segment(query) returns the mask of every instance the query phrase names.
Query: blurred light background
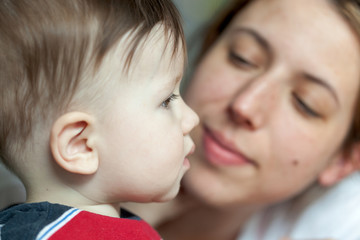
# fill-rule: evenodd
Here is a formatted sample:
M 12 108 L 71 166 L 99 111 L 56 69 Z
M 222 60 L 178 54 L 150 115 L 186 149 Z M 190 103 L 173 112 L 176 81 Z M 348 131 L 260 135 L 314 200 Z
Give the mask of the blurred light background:
M 173 0 L 173 1 L 179 10 L 183 20 L 183 24 L 186 40 L 187 38 L 188 58 L 188 63 L 182 83 L 182 89 L 184 89 L 189 81 L 191 77 L 192 72 L 194 68 L 196 58 L 200 49 L 200 48 L 206 28 L 206 27 L 216 15 L 230 0 Z

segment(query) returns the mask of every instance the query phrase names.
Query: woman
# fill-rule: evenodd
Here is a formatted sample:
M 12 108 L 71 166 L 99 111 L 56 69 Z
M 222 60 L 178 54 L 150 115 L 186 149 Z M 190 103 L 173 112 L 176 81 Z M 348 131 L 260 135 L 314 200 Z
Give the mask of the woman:
M 263 0 L 245 1 L 237 0 L 212 27 L 206 39 L 199 63 L 185 95 L 185 100 L 199 115 L 201 123 L 192 133 L 197 149 L 191 160 L 191 169 L 184 178 L 184 192 L 178 199 L 181 210 L 158 226 L 164 239 L 229 240 L 236 239 L 246 218 L 258 209 L 299 196 L 311 186 L 317 184 L 330 188 L 355 171 L 360 160 L 359 129 L 360 104 L 358 99 L 360 71 L 360 9 L 359 2 L 355 0 L 342 1 L 320 0 Z

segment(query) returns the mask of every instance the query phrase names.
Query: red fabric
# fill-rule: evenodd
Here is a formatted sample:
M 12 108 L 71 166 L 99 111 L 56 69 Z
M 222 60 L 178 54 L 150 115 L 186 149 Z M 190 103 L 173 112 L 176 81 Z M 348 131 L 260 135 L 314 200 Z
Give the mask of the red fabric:
M 142 220 L 137 220 L 109 217 L 91 213 L 90 212 L 82 211 L 49 238 L 52 240 L 65 240 L 69 239 L 74 240 L 89 240 L 93 239 L 100 240 L 102 239 L 107 240 L 122 240 L 126 239 L 137 240 L 160 240 L 161 238 L 159 235 L 149 224 Z

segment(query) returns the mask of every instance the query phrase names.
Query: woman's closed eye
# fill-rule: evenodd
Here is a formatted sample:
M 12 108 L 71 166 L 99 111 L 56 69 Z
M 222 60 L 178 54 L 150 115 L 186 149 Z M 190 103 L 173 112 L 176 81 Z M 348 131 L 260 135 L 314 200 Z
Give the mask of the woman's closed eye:
M 168 97 L 168 98 L 161 103 L 161 107 L 168 109 L 171 102 L 179 98 L 179 95 L 177 95 L 173 93 Z
M 236 66 L 248 68 L 253 68 L 258 66 L 252 62 L 241 55 L 236 53 L 232 51 L 229 52 L 229 57 L 230 61 L 236 65 Z
M 312 108 L 300 97 L 295 93 L 292 94 L 295 101 L 296 107 L 304 114 L 305 114 L 310 117 L 317 118 L 322 118 L 321 114 L 316 111 Z

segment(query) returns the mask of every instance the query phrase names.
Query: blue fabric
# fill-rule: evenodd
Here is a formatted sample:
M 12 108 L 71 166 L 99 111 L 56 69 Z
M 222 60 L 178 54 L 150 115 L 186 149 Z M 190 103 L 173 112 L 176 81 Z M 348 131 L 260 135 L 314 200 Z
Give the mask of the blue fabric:
M 20 240 L 35 239 L 40 230 L 45 226 L 54 221 L 66 211 L 71 208 L 63 205 L 55 204 L 51 204 L 48 202 L 41 202 L 39 203 L 21 204 L 10 207 L 0 212 L 0 225 L 4 225 L 1 228 L 1 240 Z

